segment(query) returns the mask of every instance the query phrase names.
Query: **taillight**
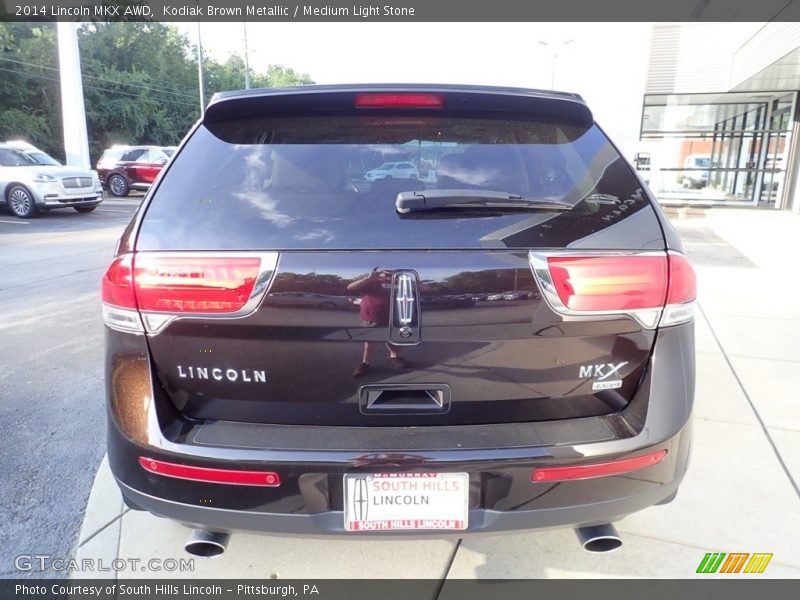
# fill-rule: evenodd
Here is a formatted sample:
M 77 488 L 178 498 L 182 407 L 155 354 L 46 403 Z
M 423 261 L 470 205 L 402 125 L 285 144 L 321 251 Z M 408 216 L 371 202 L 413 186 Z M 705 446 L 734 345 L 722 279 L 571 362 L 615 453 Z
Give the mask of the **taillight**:
M 669 283 L 666 304 L 660 323 L 663 326 L 672 325 L 688 321 L 693 318 L 694 306 L 697 291 L 696 286 L 696 276 L 693 268 L 685 256 L 675 253 L 669 253 L 668 257 L 669 265 Z
M 554 287 L 563 305 L 574 311 L 623 311 L 663 307 L 666 298 L 667 276 L 667 262 L 665 256 L 602 256 L 580 257 L 559 256 L 547 258 Z
M 378 92 L 376 93 L 365 93 L 357 94 L 355 100 L 355 108 L 384 108 L 435 109 L 444 108 L 444 94 L 426 93 L 392 93 Z
M 269 487 L 278 487 L 281 483 L 279 475 L 275 472 L 267 471 L 249 471 L 198 467 L 167 462 L 140 456 L 139 461 L 140 466 L 151 473 L 168 477 L 202 482 Z
M 277 263 L 277 253 L 229 254 L 138 253 L 125 255 L 115 258 L 103 279 L 102 293 L 105 321 L 111 327 L 128 331 L 142 331 L 140 312 L 148 331 L 156 331 L 174 318 L 184 315 L 218 317 L 244 316 L 253 310 L 265 291 L 270 277 Z
M 143 332 L 144 328 L 137 308 L 133 282 L 133 254 L 126 254 L 115 258 L 107 270 L 102 280 L 101 290 L 103 319 L 106 325 L 114 329 L 129 332 Z
M 249 299 L 259 273 L 261 261 L 260 257 L 176 257 L 139 254 L 134 258 L 136 300 L 140 310 L 175 313 L 231 313 L 241 310 Z
M 555 254 L 551 255 L 530 253 L 531 265 L 546 299 L 555 311 L 567 315 L 625 314 L 635 317 L 644 327 L 653 328 L 657 325 L 672 325 L 690 320 L 696 291 L 694 271 L 684 256 L 671 252 L 666 253 L 626 254 Z
M 102 286 L 101 295 L 103 303 L 124 308 L 137 308 L 133 284 L 133 254 L 126 254 L 115 258 L 112 262 L 104 276 L 102 282 Z
M 531 481 L 535 483 L 553 482 L 584 479 L 616 475 L 627 473 L 652 466 L 662 461 L 667 453 L 665 449 L 656 452 L 641 456 L 609 462 L 558 467 L 549 467 L 536 469 L 532 472 Z

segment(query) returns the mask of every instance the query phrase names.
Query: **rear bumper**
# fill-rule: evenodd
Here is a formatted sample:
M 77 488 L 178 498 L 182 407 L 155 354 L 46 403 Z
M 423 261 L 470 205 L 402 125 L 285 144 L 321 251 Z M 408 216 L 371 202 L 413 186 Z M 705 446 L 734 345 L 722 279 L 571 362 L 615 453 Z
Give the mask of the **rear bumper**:
M 273 535 L 312 537 L 327 537 L 331 536 L 381 538 L 460 538 L 466 535 L 511 533 L 552 528 L 572 527 L 610 523 L 660 502 L 676 492 L 685 473 L 685 465 L 672 481 L 650 487 L 632 495 L 568 506 L 554 506 L 529 510 L 522 509 L 509 511 L 475 508 L 469 510 L 469 523 L 467 531 L 429 531 L 349 532 L 344 530 L 344 512 L 340 510 L 306 514 L 279 513 L 228 509 L 194 505 L 162 499 L 138 491 L 117 480 L 124 497 L 134 504 L 156 515 L 180 522 L 189 527 L 226 532 L 240 531 L 255 532 Z M 609 482 L 594 482 L 594 486 L 607 486 Z
M 552 422 L 443 427 L 427 432 L 425 428 L 354 428 L 207 424 L 185 421 L 168 402 L 157 402 L 143 337 L 108 332 L 109 454 L 111 468 L 127 501 L 141 508 L 194 527 L 223 531 L 239 530 L 288 535 L 317 536 L 461 537 L 466 535 L 609 523 L 666 499 L 676 491 L 686 471 L 691 443 L 691 414 L 694 391 L 694 335 L 692 323 L 660 330 L 649 368 L 638 393 L 623 411 L 614 415 Z M 343 475 L 362 472 L 468 472 L 469 476 L 469 522 L 467 531 L 391 532 L 344 532 Z M 221 485 L 175 479 L 147 472 L 138 464 L 139 456 L 201 467 L 277 471 L 282 483 L 276 488 Z M 556 483 L 531 483 L 532 469 L 549 466 L 592 464 L 637 456 L 665 449 L 668 456 L 658 464 L 628 474 Z M 214 434 L 220 428 L 225 428 L 222 436 Z

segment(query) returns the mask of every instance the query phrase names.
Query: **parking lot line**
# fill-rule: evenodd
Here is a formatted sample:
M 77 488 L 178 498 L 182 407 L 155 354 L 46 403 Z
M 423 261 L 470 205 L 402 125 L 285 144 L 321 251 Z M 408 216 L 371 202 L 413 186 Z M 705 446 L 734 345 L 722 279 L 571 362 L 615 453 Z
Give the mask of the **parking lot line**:
M 17 220 L 11 221 L 13 220 L 6 220 L 0 219 L 0 223 L 18 224 L 21 225 L 29 225 L 29 222 L 25 221 Z

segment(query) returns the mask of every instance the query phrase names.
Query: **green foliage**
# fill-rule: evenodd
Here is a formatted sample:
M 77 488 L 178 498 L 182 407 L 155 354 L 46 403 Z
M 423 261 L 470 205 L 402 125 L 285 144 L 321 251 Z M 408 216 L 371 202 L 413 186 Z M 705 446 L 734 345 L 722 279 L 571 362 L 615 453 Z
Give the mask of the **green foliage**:
M 78 32 L 86 112 L 91 154 L 95 158 L 107 147 L 115 143 L 171 145 L 177 144 L 200 114 L 196 49 L 175 27 L 160 23 L 98 22 L 82 24 Z M 60 95 L 56 32 L 54 24 L 0 23 L 0 139 L 22 138 L 57 156 L 62 156 Z M 244 62 L 241 56 L 234 55 L 222 63 L 204 57 L 205 89 L 207 100 L 216 92 L 244 88 Z M 313 83 L 309 76 L 281 66 L 270 65 L 265 73 L 250 73 L 253 88 Z

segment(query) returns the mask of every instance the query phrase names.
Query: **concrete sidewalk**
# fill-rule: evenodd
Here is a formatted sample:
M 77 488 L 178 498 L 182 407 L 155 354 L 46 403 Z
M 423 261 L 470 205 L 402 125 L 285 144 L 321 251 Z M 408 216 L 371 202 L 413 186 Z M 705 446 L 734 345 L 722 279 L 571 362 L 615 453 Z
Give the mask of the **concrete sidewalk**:
M 699 277 L 699 309 L 696 320 L 698 374 L 692 464 L 676 500 L 669 505 L 649 508 L 616 524 L 626 542 L 619 552 L 591 556 L 581 550 L 571 530 L 447 541 L 310 540 L 234 534 L 226 555 L 214 560 L 195 559 L 192 573 L 125 569 L 108 577 L 338 578 L 343 577 L 399 578 L 692 577 L 705 552 L 767 552 L 775 555 L 762 577 L 800 578 L 800 292 L 794 244 L 800 241 L 800 216 L 783 212 L 717 209 L 702 216 L 675 218 Z M 181 549 L 189 531 L 179 525 L 140 512 L 126 511 L 104 460 L 90 497 L 76 554 L 77 558 L 102 558 L 106 566 L 114 559 L 187 558 Z M 97 572 L 83 572 L 80 577 L 98 577 Z

